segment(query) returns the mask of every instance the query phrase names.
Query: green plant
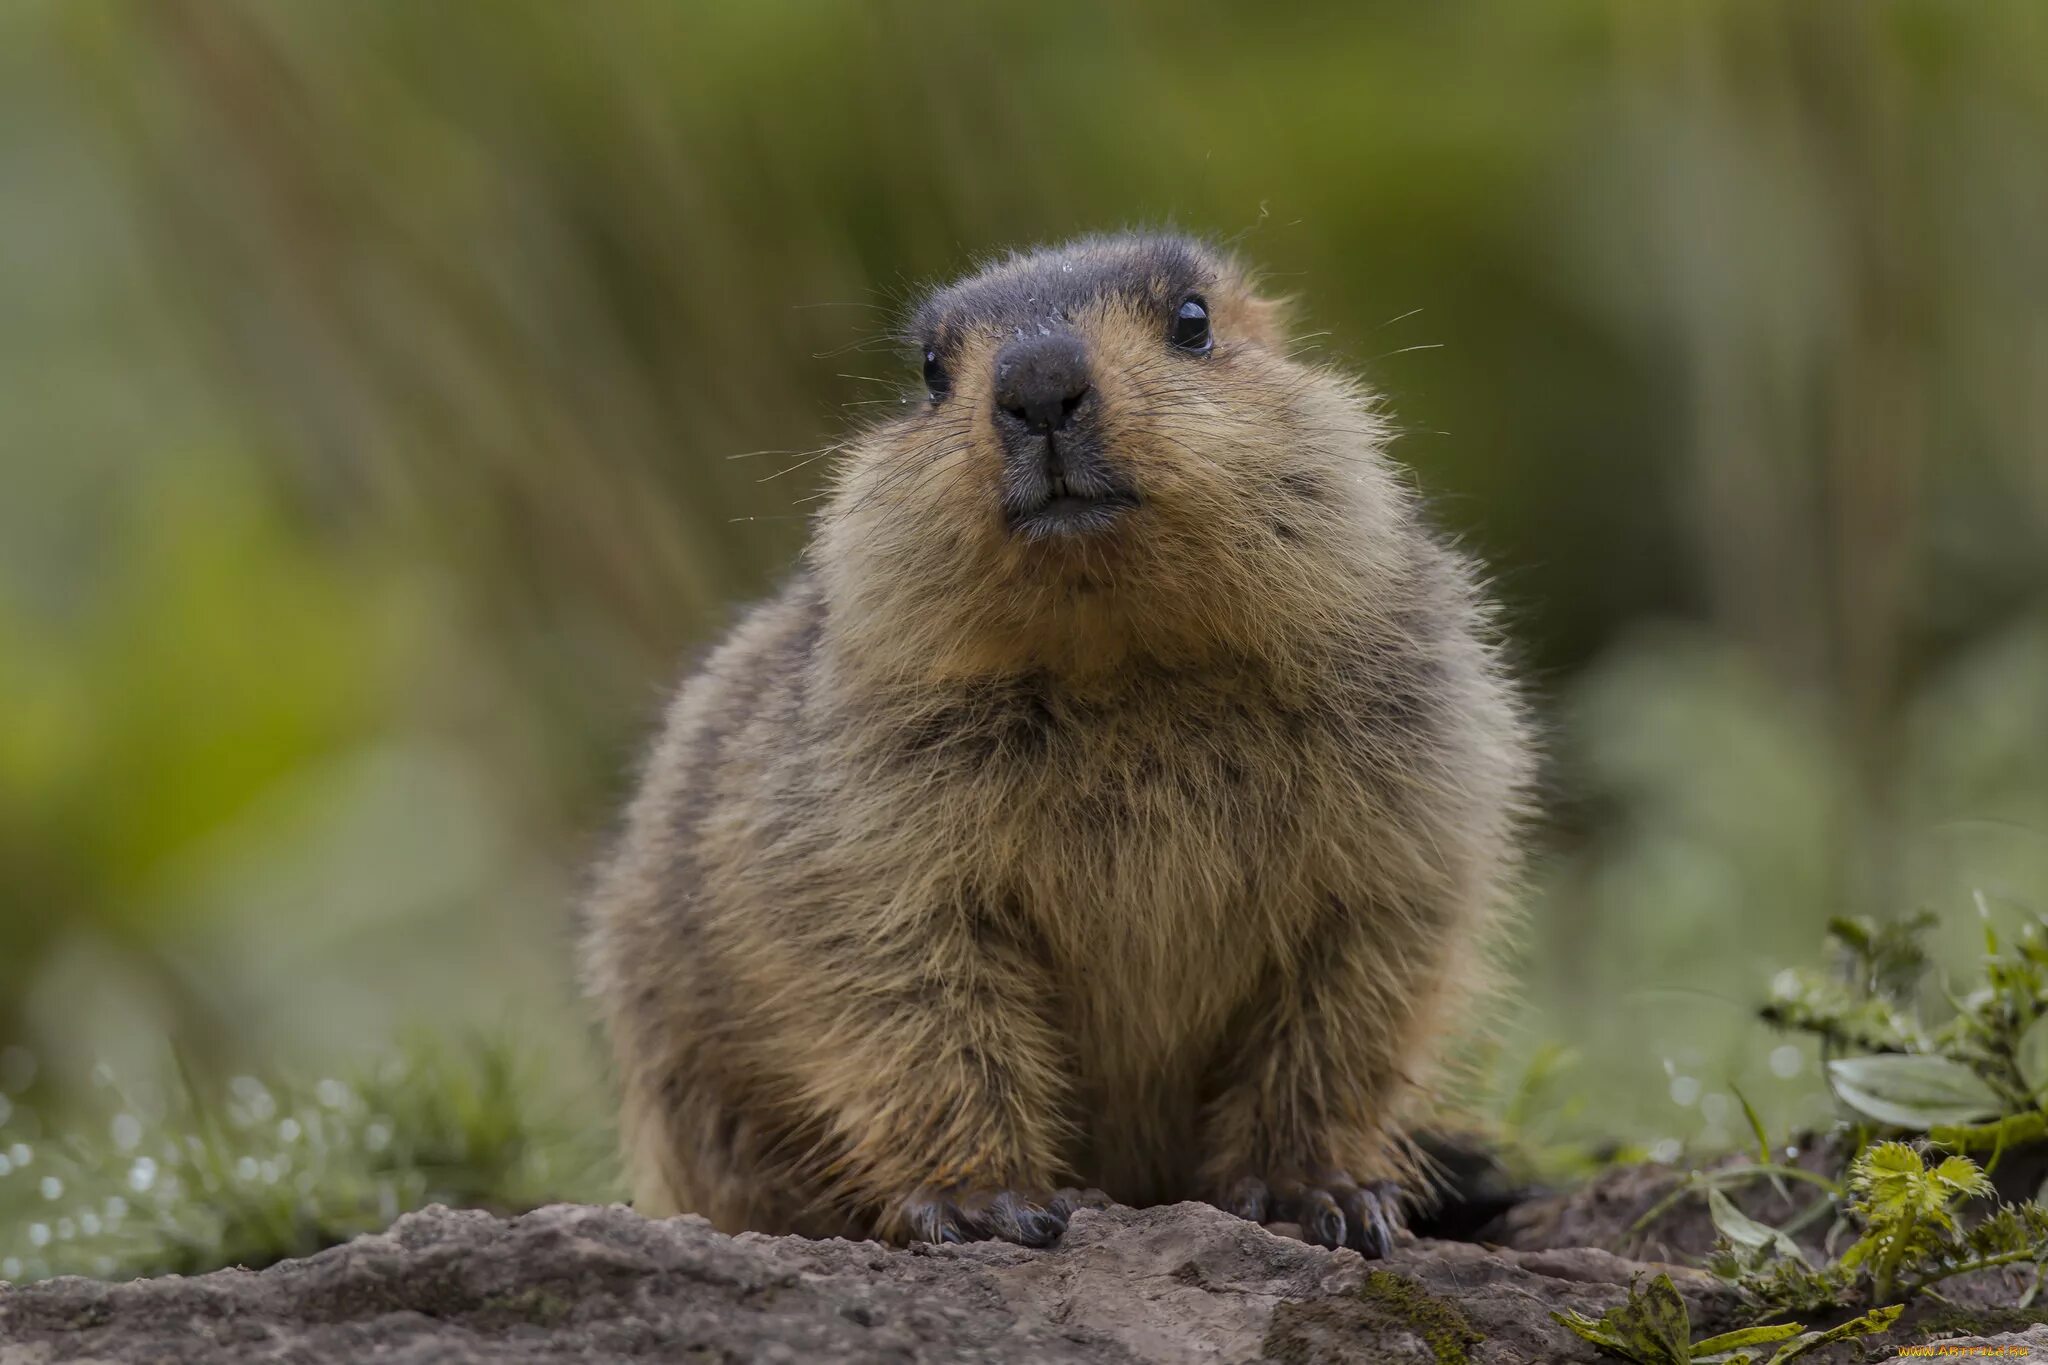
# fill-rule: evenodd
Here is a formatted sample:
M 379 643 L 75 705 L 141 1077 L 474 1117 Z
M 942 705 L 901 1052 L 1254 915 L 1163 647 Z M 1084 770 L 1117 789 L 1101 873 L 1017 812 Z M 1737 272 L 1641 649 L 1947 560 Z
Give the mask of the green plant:
M 1825 1331 L 1810 1331 L 1798 1323 L 1750 1326 L 1693 1341 L 1687 1306 L 1667 1274 L 1658 1274 L 1644 1289 L 1632 1284 L 1626 1302 L 1595 1319 L 1573 1312 L 1552 1312 L 1553 1318 L 1582 1338 L 1639 1365 L 1781 1365 L 1822 1345 L 1887 1331 L 1902 1310 L 1897 1306 L 1874 1310 Z M 1750 1349 L 1758 1347 L 1776 1347 L 1767 1358 Z
M 26 1280 L 70 1272 L 113 1278 L 265 1265 L 382 1229 L 402 1213 L 435 1203 L 517 1212 L 554 1199 L 601 1199 L 609 1193 L 601 1135 L 538 1114 L 531 1098 L 540 1091 L 510 1045 L 475 1039 L 458 1046 L 417 1041 L 357 1074 L 303 1084 L 238 1075 L 218 1091 L 180 1072 L 161 1117 L 145 1123 L 139 1105 L 125 1102 L 96 1127 L 105 1138 L 33 1142 L 24 1134 L 0 1133 L 0 1280 Z
M 1991 1183 L 1975 1160 L 1952 1154 L 1929 1163 L 1923 1150 L 1902 1142 L 1884 1140 L 1858 1152 L 1847 1175 L 1848 1211 L 1861 1233 L 1837 1259 L 1816 1268 L 1791 1239 L 1741 1215 L 1723 1200 L 1712 1211 L 1724 1243 L 1712 1266 L 1754 1302 L 1773 1311 L 1814 1311 L 1838 1306 L 1911 1300 L 1953 1276 L 2005 1265 L 2034 1264 L 2037 1288 L 2048 1266 L 2048 1210 L 2033 1201 L 2002 1207 L 1967 1225 L 1960 1214 L 1967 1202 L 1991 1195 Z
M 1952 1014 L 1937 1025 L 1921 1012 L 1931 964 L 1924 942 L 1936 919 L 1926 913 L 1883 927 L 1862 919 L 1837 919 L 1829 927 L 1839 960 L 1834 973 L 1787 972 L 1762 1017 L 1776 1026 L 1821 1038 L 1830 1090 L 1851 1117 L 1837 1146 L 1847 1157 L 1839 1177 L 1774 1159 L 1766 1128 L 1745 1100 L 1743 1110 L 1757 1143 L 1757 1158 L 1692 1173 L 1636 1223 L 1643 1231 L 1683 1199 L 1702 1195 L 1720 1239 L 1710 1267 L 1737 1288 L 1761 1318 L 1867 1309 L 1861 1321 L 1900 1310 L 1947 1278 L 2000 1266 L 2033 1264 L 2035 1282 L 2019 1306 L 2029 1307 L 2048 1271 L 2048 1209 L 2033 1201 L 2003 1206 L 1972 1220 L 1967 1206 L 1994 1195 L 1989 1169 L 1965 1153 L 1988 1150 L 1992 1167 L 2010 1147 L 2042 1138 L 2048 1091 L 2048 921 L 2035 917 L 2003 943 L 1980 896 L 1985 922 L 1984 978 L 1961 996 L 1950 994 Z M 1645 1362 L 1709 1358 L 1780 1337 L 1717 1338 L 1678 1349 L 1668 1302 L 1633 1294 L 1628 1304 L 1594 1324 L 1568 1322 L 1580 1334 Z M 1771 1180 L 1783 1195 L 1794 1180 L 1818 1189 L 1819 1197 L 1781 1226 L 1758 1221 L 1737 1208 L 1728 1191 L 1760 1180 Z M 1830 1216 L 1835 1222 L 1821 1249 L 1803 1245 L 1798 1235 Z M 1778 1324 L 1745 1329 L 1800 1339 L 1796 1329 Z M 1855 1237 L 1837 1257 L 1827 1254 L 1845 1228 Z
M 1839 961 L 1832 973 L 1785 971 L 1761 1018 L 1777 1027 L 1818 1036 L 1827 1055 L 1827 1084 L 1851 1120 L 1843 1145 L 1848 1181 L 1775 1159 L 1762 1123 L 1745 1101 L 1742 1108 L 1757 1142 L 1757 1160 L 1694 1172 L 1636 1223 L 1639 1233 L 1691 1194 L 1707 1195 L 1717 1225 L 1734 1252 L 1768 1252 L 1780 1263 L 1791 1235 L 1822 1218 L 1870 1205 L 1871 1192 L 1856 1188 L 1857 1171 L 1868 1181 L 1882 1173 L 1865 1160 L 1896 1161 L 1895 1142 L 1873 1159 L 1870 1141 L 1889 1135 L 1917 1135 L 1950 1152 L 1989 1152 L 1988 1172 L 2011 1147 L 2048 1136 L 2048 919 L 2033 916 L 2009 941 L 2000 939 L 1981 894 L 1986 949 L 1982 979 L 1960 996 L 1946 992 L 1953 1013 L 1946 1021 L 1931 1025 L 1921 1012 L 1932 962 L 1923 943 L 1937 918 L 1927 911 L 1884 927 L 1865 919 L 1835 918 L 1828 927 Z M 1771 1229 L 1739 1217 L 1724 1192 L 1760 1179 L 1818 1187 L 1823 1197 L 1784 1228 Z M 1936 1168 L 1962 1180 L 1962 1167 L 1944 1163 Z
M 1882 928 L 1864 919 L 1833 919 L 1829 933 L 1841 950 L 1842 968 L 1834 974 L 1787 972 L 1762 1018 L 1776 1026 L 1818 1036 L 1830 1054 L 1826 1071 L 1833 1093 L 1858 1118 L 1882 1127 L 1926 1134 L 1940 1145 L 1960 1150 L 2000 1152 L 2013 1143 L 2048 1136 L 2048 920 L 2032 916 L 2009 941 L 2001 941 L 1982 895 L 1978 897 L 1986 944 L 1982 980 L 1961 997 L 1951 995 L 1952 1017 L 1934 1027 L 1920 1011 L 1931 964 L 1922 942 L 1937 918 L 1928 912 Z

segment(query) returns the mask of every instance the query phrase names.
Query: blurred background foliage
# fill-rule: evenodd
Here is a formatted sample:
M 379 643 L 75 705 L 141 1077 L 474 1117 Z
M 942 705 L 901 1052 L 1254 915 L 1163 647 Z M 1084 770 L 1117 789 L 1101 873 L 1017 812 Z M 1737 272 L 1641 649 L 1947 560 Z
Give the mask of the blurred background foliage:
M 1007 244 L 1162 221 L 1233 240 L 1300 301 L 1301 329 L 1391 397 L 1408 461 L 1450 525 L 1492 563 L 1549 737 L 1548 813 L 1509 1015 L 1487 1060 L 1501 1111 L 1531 1140 L 1622 1139 L 1670 1155 L 1744 1133 L 1731 1084 L 1779 1123 L 1825 1115 L 1811 1053 L 1752 1022 L 1776 968 L 1813 959 L 1828 915 L 1939 910 L 1953 961 L 1974 950 L 1972 891 L 2002 915 L 2048 904 L 2048 8 L 2028 0 L 1773 3 L 1175 4 L 469 3 L 18 0 L 0 18 L 0 1119 L 22 1143 L 57 1139 L 109 1076 L 150 1077 L 173 1047 L 202 1075 L 363 1065 L 405 1028 L 500 1030 L 539 1057 L 569 1111 L 601 1125 L 600 1057 L 573 993 L 565 912 L 678 663 L 787 568 L 823 470 L 801 460 L 915 379 L 888 326 L 909 292 Z

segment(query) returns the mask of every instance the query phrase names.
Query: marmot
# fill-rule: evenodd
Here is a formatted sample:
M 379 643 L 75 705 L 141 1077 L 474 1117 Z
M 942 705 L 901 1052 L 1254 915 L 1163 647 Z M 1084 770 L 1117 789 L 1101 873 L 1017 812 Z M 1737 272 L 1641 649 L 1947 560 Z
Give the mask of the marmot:
M 1408 1137 L 1454 1028 L 1489 987 L 1486 959 L 1513 875 L 1531 745 L 1470 563 L 1424 525 L 1417 499 L 1385 454 L 1388 425 L 1358 383 L 1289 354 L 1279 307 L 1228 252 L 1175 235 L 1109 235 L 1007 257 L 927 297 L 908 325 L 925 391 L 848 442 L 800 569 L 778 596 L 753 610 L 681 687 L 587 912 L 585 974 L 608 1024 L 623 1087 L 622 1140 L 636 1206 L 653 1216 L 695 1211 L 723 1230 L 1048 1244 L 1089 1196 L 1135 1204 L 1204 1199 L 1248 1218 L 1296 1221 L 1309 1241 L 1383 1256 L 1415 1150 Z

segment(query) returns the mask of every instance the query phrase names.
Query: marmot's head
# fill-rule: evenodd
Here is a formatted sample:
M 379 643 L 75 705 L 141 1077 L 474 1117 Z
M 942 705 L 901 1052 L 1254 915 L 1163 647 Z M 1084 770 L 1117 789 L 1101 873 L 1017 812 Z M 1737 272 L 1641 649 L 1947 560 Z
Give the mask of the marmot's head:
M 1356 591 L 1359 578 L 1397 565 L 1400 546 L 1374 542 L 1374 526 L 1399 527 L 1407 507 L 1379 453 L 1384 430 L 1353 383 L 1289 357 L 1278 308 L 1233 258 L 1186 237 L 1135 234 L 1089 238 L 1004 259 L 925 298 L 906 330 L 921 372 L 922 392 L 848 446 L 812 555 L 864 651 L 920 673 L 974 674 L 1028 667 L 1088 671 L 1148 655 L 1171 661 L 1210 652 L 1260 653 L 1263 636 Z

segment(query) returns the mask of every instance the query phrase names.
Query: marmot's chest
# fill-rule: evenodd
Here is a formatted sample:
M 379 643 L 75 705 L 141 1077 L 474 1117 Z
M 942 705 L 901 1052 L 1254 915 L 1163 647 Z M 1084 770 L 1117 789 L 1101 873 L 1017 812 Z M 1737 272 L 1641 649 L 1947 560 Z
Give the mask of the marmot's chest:
M 1330 782 L 1332 760 L 1310 730 L 1277 716 L 1214 707 L 1093 718 L 1093 725 L 1049 726 L 1038 753 L 986 767 L 970 803 L 998 876 L 1050 955 L 1080 1051 L 1123 1082 L 1197 1067 L 1238 1008 L 1297 946 L 1318 894 L 1341 785 Z

